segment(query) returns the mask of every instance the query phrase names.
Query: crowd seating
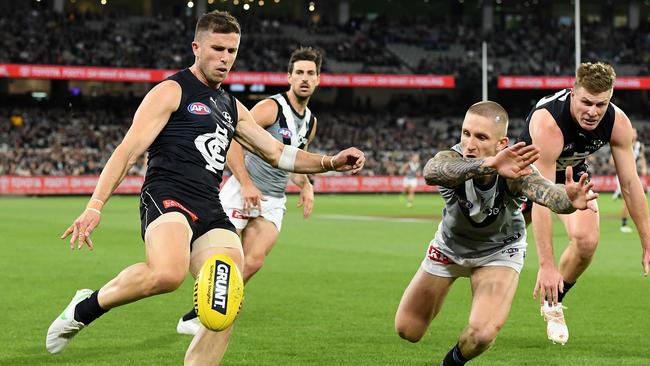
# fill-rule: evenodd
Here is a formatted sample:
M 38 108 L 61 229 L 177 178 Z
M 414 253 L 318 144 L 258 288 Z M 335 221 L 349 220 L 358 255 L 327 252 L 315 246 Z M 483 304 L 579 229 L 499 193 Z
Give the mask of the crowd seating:
M 96 175 L 100 173 L 108 158 L 118 144 L 129 127 L 134 108 L 87 108 L 71 110 L 60 108 L 0 108 L 0 175 L 32 176 L 37 175 Z M 413 152 L 418 152 L 424 162 L 432 157 L 440 150 L 447 149 L 459 141 L 461 118 L 433 118 L 423 115 L 394 114 L 364 111 L 319 112 L 319 123 L 317 136 L 309 149 L 313 151 L 332 154 L 345 147 L 356 146 L 364 151 L 367 157 L 366 167 L 361 173 L 365 175 L 398 175 L 401 166 Z M 603 149 L 591 159 L 592 172 L 596 174 L 613 174 L 613 168 L 609 162 L 609 150 Z M 650 123 L 642 123 L 636 122 L 641 141 L 650 141 Z M 510 126 L 510 136 L 518 136 L 525 122 L 520 118 L 512 118 Z M 145 173 L 146 165 L 144 156 L 132 169 L 129 174 L 137 175 Z
M 497 24 L 489 34 L 481 32 L 481 23 L 465 24 L 438 21 L 433 28 L 429 19 L 387 20 L 381 17 L 371 20 L 354 18 L 344 25 L 335 25 L 323 18 L 318 24 L 284 17 L 268 18 L 257 16 L 240 17 L 243 32 L 239 55 L 234 69 L 244 71 L 269 71 L 280 72 L 286 70 L 286 60 L 291 51 L 300 45 L 310 45 L 323 50 L 325 57 L 324 72 L 450 74 L 462 78 L 479 79 L 481 52 L 481 41 L 486 40 L 489 45 L 490 75 L 572 75 L 574 71 L 573 27 L 529 13 L 525 20 L 505 26 Z M 194 29 L 194 17 L 145 17 L 122 14 L 70 13 L 30 10 L 20 17 L 6 10 L 0 17 L 0 32 L 4 35 L 0 41 L 0 63 L 51 64 L 178 69 L 191 65 L 193 59 L 191 45 Z M 598 23 L 585 23 L 582 28 L 583 59 L 612 62 L 620 75 L 642 75 L 650 73 L 650 26 L 644 22 L 635 30 L 623 27 L 608 27 Z

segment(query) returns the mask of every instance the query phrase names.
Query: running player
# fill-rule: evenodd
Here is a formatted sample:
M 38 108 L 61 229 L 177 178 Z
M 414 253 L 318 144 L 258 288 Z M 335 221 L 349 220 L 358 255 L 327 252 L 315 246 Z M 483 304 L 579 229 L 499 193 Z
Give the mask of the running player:
M 543 147 L 540 158 L 535 164 L 542 175 L 557 182 L 564 182 L 564 168 L 573 166 L 574 178 L 588 170 L 584 159 L 609 142 L 625 201 L 639 233 L 642 247 L 642 265 L 644 275 L 648 276 L 650 257 L 650 225 L 647 205 L 643 187 L 636 171 L 636 164 L 633 152 L 633 129 L 630 121 L 623 111 L 610 102 L 616 74 L 610 65 L 602 63 L 583 63 L 577 69 L 573 89 L 564 89 L 539 101 L 527 118 L 527 125 L 522 132 L 520 140 Z M 552 218 L 549 209 L 539 205 L 532 205 L 532 220 L 539 260 L 539 270 L 533 294 L 540 299 L 542 314 L 547 323 L 547 335 L 551 341 L 563 344 L 567 342 L 569 334 L 564 318 L 563 299 L 589 265 L 599 242 L 599 216 L 596 210 L 577 211 L 569 215 L 558 215 L 565 227 L 571 242 L 560 257 L 559 268 L 555 264 L 552 241 Z M 597 209 L 597 202 L 593 200 L 592 205 Z
M 421 170 L 419 154 L 415 153 L 411 155 L 409 160 L 403 164 L 400 170 L 400 174 L 404 175 L 403 185 L 404 187 L 404 191 L 407 195 L 407 201 L 406 206 L 410 208 L 413 204 L 416 190 L 418 182 L 418 178 L 421 174 Z
M 192 66 L 173 75 L 153 88 L 145 97 L 135 114 L 133 123 L 123 140 L 113 153 L 102 172 L 93 194 L 84 211 L 63 234 L 62 239 L 72 234 L 69 247 L 81 249 L 84 244 L 93 249 L 93 243 L 90 236 L 99 223 L 101 210 L 130 167 L 146 149 L 149 153 L 149 164 L 141 196 L 142 237 L 145 243 L 146 261 L 129 266 L 97 291 L 79 290 L 63 312 L 48 329 L 45 346 L 50 353 L 60 353 L 77 333 L 110 309 L 151 296 L 176 290 L 182 283 L 188 270 L 195 276 L 206 259 L 217 253 L 226 253 L 243 271 L 244 259 L 239 237 L 221 206 L 218 194 L 228 148 L 233 137 L 246 148 L 262 157 L 274 166 L 303 173 L 315 173 L 333 169 L 356 172 L 363 167 L 364 154 L 352 147 L 332 157 L 308 153 L 291 146 L 285 146 L 257 125 L 246 108 L 220 87 L 235 60 L 240 40 L 240 27 L 236 19 L 226 12 L 213 11 L 199 18 L 192 47 L 196 60 Z M 193 338 L 185 356 L 185 365 L 212 365 L 220 363 L 233 327 L 221 332 L 213 332 L 204 328 Z
M 286 203 L 285 189 L 289 179 L 301 187 L 299 206 L 303 206 L 303 215 L 306 219 L 311 215 L 314 199 L 313 187 L 305 174 L 289 174 L 273 167 L 255 155 L 247 154 L 245 159 L 242 147 L 235 141 L 231 145 L 227 155 L 227 163 L 234 175 L 223 186 L 220 195 L 224 210 L 242 238 L 245 262 L 243 277 L 245 283 L 262 267 L 265 258 L 272 249 L 281 229 Z M 251 114 L 256 122 L 279 141 L 291 146 L 306 150 L 316 133 L 316 119 L 307 106 L 310 98 L 318 85 L 322 60 L 320 53 L 311 48 L 299 48 L 293 52 L 289 61 L 288 72 L 289 92 L 274 95 L 260 102 L 251 110 Z M 193 335 L 201 328 L 196 313 L 193 309 L 180 319 L 177 325 L 177 333 Z
M 452 283 L 459 277 L 469 277 L 472 288 L 472 305 L 468 324 L 461 334 L 457 343 L 440 362 L 444 366 L 462 365 L 489 349 L 507 319 L 518 282 L 519 273 L 523 265 L 526 247 L 526 228 L 520 205 L 526 196 L 556 212 L 569 213 L 577 209 L 586 209 L 588 200 L 598 197 L 593 193 L 588 193 L 593 184 L 587 182 L 586 175 L 576 182 L 568 174 L 565 186 L 554 184 L 540 175 L 531 165 L 539 156 L 539 149 L 533 145 L 525 146 L 522 142 L 508 148 L 507 132 L 508 118 L 506 111 L 497 103 L 487 101 L 477 103 L 470 107 L 464 118 L 460 143 L 452 147 L 450 151 L 441 151 L 425 165 L 424 178 L 428 185 L 439 185 L 441 194 L 445 202 L 441 222 L 422 263 L 403 295 L 395 319 L 395 329 L 401 337 L 412 342 L 419 341 L 441 308 Z
M 636 129 L 634 129 L 633 141 L 633 151 L 636 162 L 637 171 L 641 177 L 645 177 L 647 174 L 647 164 L 645 156 L 645 147 L 638 139 L 638 133 Z M 632 228 L 628 224 L 629 212 L 626 205 L 623 201 L 623 206 L 621 210 L 621 222 L 620 231 L 624 233 L 632 233 Z M 613 195 L 614 200 L 618 199 L 621 195 L 621 187 L 617 177 L 617 187 Z

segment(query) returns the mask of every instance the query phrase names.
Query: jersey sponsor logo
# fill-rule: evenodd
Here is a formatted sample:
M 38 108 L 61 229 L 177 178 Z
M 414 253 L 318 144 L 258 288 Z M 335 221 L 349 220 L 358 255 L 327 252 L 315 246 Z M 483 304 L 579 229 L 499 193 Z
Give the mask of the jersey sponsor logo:
M 292 132 L 287 128 L 280 128 L 278 131 L 280 135 L 284 138 L 291 138 L 292 136 Z
M 200 102 L 195 102 L 188 105 L 187 110 L 191 113 L 197 115 L 207 115 L 211 113 L 211 112 L 210 108 L 206 105 Z
M 259 209 L 256 207 L 250 207 L 248 213 L 238 209 L 233 209 L 231 215 L 232 218 L 240 219 L 245 220 L 252 218 L 259 217 L 260 215 Z
M 181 204 L 176 201 L 167 199 L 169 200 L 163 200 L 163 204 L 164 208 L 171 208 L 173 207 L 178 208 L 187 213 L 193 221 L 197 221 L 199 219 L 198 216 L 188 209 L 186 208 Z
M 195 140 L 195 145 L 207 162 L 206 169 L 216 174 L 217 174 L 225 168 L 226 154 L 230 140 L 227 129 L 217 124 L 215 132 L 199 135 Z
M 212 309 L 217 311 L 222 314 L 225 315 L 227 311 L 228 293 L 229 280 L 231 268 L 227 263 L 218 260 L 215 262 L 216 272 L 212 303 Z
M 441 264 L 452 264 L 451 260 L 439 250 L 437 246 L 433 244 L 430 244 L 427 253 L 427 257 L 428 259 Z

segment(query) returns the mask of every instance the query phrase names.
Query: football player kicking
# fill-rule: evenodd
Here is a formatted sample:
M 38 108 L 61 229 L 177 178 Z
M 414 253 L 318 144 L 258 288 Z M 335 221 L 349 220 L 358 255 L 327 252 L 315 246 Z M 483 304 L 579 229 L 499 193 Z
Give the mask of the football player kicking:
M 313 186 L 305 174 L 290 174 L 274 167 L 252 153 L 245 156 L 242 147 L 235 141 L 231 145 L 227 155 L 227 163 L 234 176 L 225 183 L 219 195 L 225 212 L 242 239 L 245 263 L 243 277 L 245 283 L 262 268 L 265 258 L 273 248 L 281 230 L 286 200 L 285 191 L 289 178 L 301 188 L 299 206 L 303 206 L 303 215 L 306 219 L 311 215 L 314 198 Z M 287 76 L 290 87 L 287 92 L 274 95 L 261 101 L 251 109 L 251 114 L 258 125 L 264 128 L 277 140 L 287 145 L 306 150 L 316 133 L 316 119 L 307 105 L 320 80 L 321 54 L 313 48 L 300 48 L 295 50 L 290 57 Z M 178 320 L 177 333 L 195 335 L 201 327 L 194 308 Z
M 75 335 L 109 310 L 148 297 L 176 290 L 183 282 L 189 269 L 195 277 L 206 259 L 220 253 L 231 257 L 241 272 L 244 259 L 239 237 L 222 208 L 219 198 L 219 188 L 229 145 L 233 139 L 275 167 L 301 173 L 314 173 L 332 170 L 357 172 L 365 162 L 364 154 L 355 148 L 346 149 L 333 157 L 309 153 L 281 143 L 257 125 L 246 108 L 220 86 L 235 61 L 240 41 L 240 27 L 236 19 L 226 12 L 213 11 L 199 18 L 192 47 L 196 60 L 192 66 L 173 75 L 153 88 L 145 97 L 135 114 L 131 127 L 104 167 L 94 192 L 84 211 L 63 234 L 62 239 L 71 234 L 70 247 L 94 246 L 90 236 L 99 223 L 102 208 L 135 161 L 147 150 L 149 154 L 147 173 L 142 189 L 140 207 L 141 233 L 145 243 L 146 260 L 128 267 L 98 290 L 80 290 L 47 330 L 46 347 L 50 353 L 60 353 Z M 185 355 L 185 365 L 214 365 L 219 363 L 225 352 L 233 327 L 214 333 L 204 328 L 193 338 Z

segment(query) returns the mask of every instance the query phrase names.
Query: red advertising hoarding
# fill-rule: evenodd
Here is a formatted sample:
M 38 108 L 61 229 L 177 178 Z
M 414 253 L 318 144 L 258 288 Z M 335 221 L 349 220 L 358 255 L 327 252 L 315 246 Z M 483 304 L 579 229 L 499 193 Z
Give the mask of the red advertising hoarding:
M 498 88 L 503 89 L 560 89 L 572 87 L 575 78 L 571 76 L 562 76 L 558 77 L 548 76 L 499 76 L 498 81 Z M 650 89 L 650 76 L 645 77 L 635 76 L 620 76 L 616 78 L 615 89 L 644 90 Z
M 0 176 L 0 195 L 50 195 L 91 194 L 98 180 L 99 176 L 39 176 L 31 177 L 9 176 Z M 315 178 L 315 191 L 322 193 L 370 193 L 401 192 L 403 188 L 403 176 L 347 176 L 320 176 Z M 144 177 L 136 176 L 127 176 L 115 193 L 126 194 L 139 194 Z M 591 178 L 595 185 L 595 190 L 599 192 L 615 191 L 616 185 L 616 176 L 595 176 Z M 423 178 L 419 178 L 417 192 L 436 192 L 438 188 L 425 185 Z M 298 187 L 290 183 L 286 191 L 294 193 L 299 191 Z M 646 186 L 648 181 L 647 177 L 642 177 Z
M 178 70 L 127 68 L 47 65 L 0 64 L 0 77 L 15 78 L 84 80 L 135 82 L 160 82 Z M 455 88 L 455 80 L 453 76 L 445 75 L 374 74 L 333 74 L 323 73 L 321 77 L 321 86 L 351 87 L 421 88 Z M 257 84 L 283 86 L 288 84 L 286 73 L 264 72 L 230 72 L 224 84 Z

